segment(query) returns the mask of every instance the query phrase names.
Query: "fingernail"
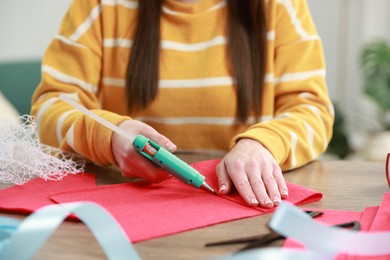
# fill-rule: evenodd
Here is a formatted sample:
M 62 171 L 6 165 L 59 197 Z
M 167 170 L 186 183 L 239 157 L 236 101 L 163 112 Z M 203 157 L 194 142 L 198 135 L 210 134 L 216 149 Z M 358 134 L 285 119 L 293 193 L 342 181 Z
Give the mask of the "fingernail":
M 273 206 L 273 204 L 271 200 L 269 199 L 265 199 L 264 202 L 264 206 L 268 208 L 274 207 Z
M 221 186 L 220 184 L 219 193 L 220 193 L 224 191 L 225 189 L 226 191 L 227 186 L 226 188 L 226 184 L 222 184 Z
M 284 197 L 284 199 L 288 197 L 288 191 L 286 190 L 283 190 L 281 193 L 283 199 Z
M 279 205 L 281 201 L 280 197 L 279 196 L 275 196 L 273 200 L 273 202 L 275 205 Z
M 165 146 L 166 149 L 171 152 L 172 151 L 174 150 L 175 147 L 176 146 L 171 143 L 166 143 Z
M 251 205 L 256 206 L 259 204 L 258 200 L 256 198 L 252 198 L 250 199 Z

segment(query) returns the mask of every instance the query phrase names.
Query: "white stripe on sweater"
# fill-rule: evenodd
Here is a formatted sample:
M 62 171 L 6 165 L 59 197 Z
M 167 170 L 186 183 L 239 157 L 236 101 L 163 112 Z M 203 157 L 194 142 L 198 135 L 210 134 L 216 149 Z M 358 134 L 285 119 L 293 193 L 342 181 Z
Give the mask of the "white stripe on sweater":
M 217 10 L 226 6 L 226 5 L 225 1 L 223 1 L 211 7 L 207 10 L 205 11 L 207 12 Z M 175 11 L 174 11 L 170 9 L 165 6 L 163 6 L 162 9 L 164 13 L 172 15 L 182 15 L 183 13 Z
M 66 141 L 69 146 L 73 149 L 73 151 L 81 155 L 80 151 L 78 151 L 75 149 L 74 140 L 74 124 L 72 124 L 70 128 L 68 130 L 66 134 Z
M 213 78 L 192 79 L 180 80 L 160 80 L 159 83 L 160 88 L 191 88 L 210 87 L 231 86 L 233 83 L 233 79 L 230 77 L 217 77 Z M 112 78 L 105 77 L 102 82 L 107 85 L 119 87 L 125 87 L 125 80 L 120 78 Z
M 75 45 L 75 43 L 92 25 L 95 20 L 100 14 L 102 9 L 102 5 L 114 6 L 117 5 L 121 5 L 125 7 L 130 9 L 134 9 L 138 8 L 138 2 L 134 1 L 118 0 L 103 0 L 101 5 L 98 5 L 92 9 L 89 15 L 86 19 L 67 40 L 67 42 L 65 38 L 61 39 L 64 43 Z M 162 41 L 162 48 L 188 52 L 197 51 L 203 50 L 217 45 L 221 45 L 226 44 L 227 40 L 224 36 L 219 36 L 209 41 L 198 43 L 189 44 L 170 41 Z M 104 39 L 104 46 L 107 47 L 121 46 L 122 47 L 131 47 L 133 41 L 126 39 Z M 299 20 L 295 19 L 292 18 L 297 29 L 302 37 L 302 40 L 310 40 L 319 39 L 318 35 L 314 35 L 310 36 L 304 30 L 300 24 Z M 283 0 L 279 0 L 286 5 L 290 15 L 294 15 L 295 11 L 290 3 Z M 267 33 L 267 40 L 275 40 L 275 31 L 271 31 Z M 225 2 L 221 2 L 208 10 L 215 10 L 225 6 Z M 168 11 L 172 13 L 177 13 L 172 11 Z M 163 10 L 167 10 L 166 8 Z
M 129 48 L 132 46 L 133 42 L 132 40 L 121 38 L 117 38 L 113 39 L 111 38 L 106 38 L 108 39 L 104 39 L 103 42 L 104 47 L 108 48 L 117 47 Z
M 161 41 L 161 48 L 186 52 L 193 52 L 205 50 L 212 47 L 219 45 L 224 45 L 228 42 L 225 36 L 218 36 L 210 40 L 202 42 L 194 43 L 183 43 L 172 41 Z M 107 38 L 103 40 L 103 44 L 105 48 L 121 47 L 126 48 L 132 48 L 133 41 L 128 39 L 120 38 Z M 270 41 L 275 39 L 275 33 L 276 32 L 272 31 L 267 33 L 267 39 Z
M 152 117 L 135 117 L 134 119 L 145 122 L 149 122 L 154 123 L 172 125 L 197 124 L 210 125 L 234 125 L 239 123 L 235 117 L 184 117 L 174 118 Z M 247 123 L 251 125 L 260 122 L 256 121 L 255 117 L 249 117 Z M 267 115 L 261 117 L 260 121 L 268 121 L 272 119 L 272 115 Z
M 299 106 L 307 108 L 313 113 L 314 113 L 319 120 L 322 121 L 322 119 L 321 114 L 319 108 L 313 105 L 307 104 L 300 104 Z
M 61 133 L 64 122 L 69 115 L 78 110 L 75 109 L 71 109 L 62 114 L 59 118 L 56 125 L 56 132 L 58 143 L 61 144 L 63 137 Z
M 161 43 L 161 48 L 168 50 L 173 50 L 185 52 L 195 52 L 205 50 L 215 46 L 222 45 L 226 45 L 226 38 L 223 36 L 218 36 L 208 41 L 190 44 L 186 43 L 182 43 L 171 41 L 164 41 L 164 39 Z M 106 48 L 118 47 L 128 48 L 132 48 L 133 41 L 128 39 L 118 38 L 116 39 L 104 39 L 103 43 Z
M 308 123 L 304 122 L 307 132 L 309 147 L 311 154 L 311 160 L 313 160 L 316 156 L 315 150 L 314 147 L 314 131 L 313 129 Z
M 223 1 L 219 3 L 212 7 L 208 9 L 208 11 L 212 11 L 222 8 L 226 6 L 226 1 Z
M 275 40 L 275 31 L 271 31 L 267 32 L 267 40 L 270 41 Z
M 48 74 L 55 79 L 64 83 L 74 84 L 80 87 L 85 90 L 94 93 L 95 95 L 97 91 L 97 87 L 91 84 L 74 77 L 68 75 L 61 72 L 57 70 L 52 67 L 46 65 L 42 65 L 42 72 L 43 72 Z
M 161 45 L 162 49 L 174 50 L 186 52 L 195 52 L 203 50 L 219 45 L 225 45 L 226 43 L 226 38 L 223 36 L 218 36 L 208 41 L 198 43 L 188 44 L 181 43 L 170 41 L 162 41 Z
M 233 79 L 230 77 L 220 77 L 216 78 L 193 79 L 183 80 L 160 80 L 160 88 L 186 88 L 213 87 L 224 86 L 233 84 Z M 120 78 L 114 78 L 105 77 L 102 82 L 107 85 L 118 87 L 125 87 L 125 80 Z M 273 83 L 274 79 L 272 74 L 266 74 L 266 82 Z
M 312 99 L 316 97 L 312 94 L 313 93 L 308 92 L 303 92 L 301 93 L 297 96 L 307 99 Z
M 318 76 L 325 77 L 326 75 L 326 70 L 324 69 L 318 69 L 320 70 L 304 71 L 305 72 L 287 73 L 283 74 L 280 78 L 276 79 L 275 82 L 276 85 L 283 82 L 299 81 L 308 79 L 312 77 Z
M 56 97 L 52 97 L 43 102 L 43 104 L 42 104 L 37 112 L 36 120 L 37 130 L 39 134 L 39 131 L 42 119 L 44 115 L 44 114 L 48 108 L 52 106 L 54 103 L 58 101 L 58 98 Z
M 56 35 L 55 34 L 54 39 L 56 39 L 66 44 L 74 46 L 81 48 L 87 48 L 87 47 L 83 45 L 73 41 L 67 38 L 62 35 Z
M 290 169 L 296 168 L 297 163 L 296 154 L 296 147 L 298 142 L 298 138 L 297 134 L 291 131 L 288 132 L 290 132 L 291 142 L 291 148 L 290 152 L 291 162 Z
M 328 140 L 326 132 L 326 129 L 324 123 L 322 119 L 321 113 L 318 107 L 317 107 L 313 105 L 306 104 L 302 104 L 299 106 L 307 108 L 314 113 L 319 120 L 318 120 L 321 124 L 321 126 L 320 126 L 323 130 L 323 135 L 322 140 L 324 141 L 324 145 L 323 149 L 325 149 L 328 142 L 327 140 Z
M 95 20 L 100 14 L 102 10 L 102 5 L 113 6 L 120 5 L 126 8 L 133 9 L 139 8 L 138 7 L 138 2 L 134 1 L 118 0 L 102 0 L 102 4 L 100 4 L 94 7 L 91 11 L 88 16 L 79 26 L 76 30 L 69 38 L 70 41 L 76 42 L 79 38 L 83 36 L 83 35 L 92 25 Z
M 111 6 L 120 5 L 125 7 L 129 9 L 134 9 L 138 8 L 138 2 L 136 1 L 118 0 L 102 0 L 102 4 L 105 5 Z
M 234 84 L 233 79 L 232 77 L 212 77 L 210 78 L 191 79 L 173 80 L 161 80 L 160 79 L 159 84 L 161 88 L 188 88 L 209 87 L 230 86 Z
M 91 11 L 89 15 L 85 20 L 76 30 L 69 38 L 70 40 L 75 42 L 90 28 L 94 21 L 99 15 L 101 11 L 102 8 L 101 5 L 96 5 Z
M 278 3 L 283 5 L 284 7 L 285 5 L 286 10 L 290 17 L 291 21 L 294 26 L 295 30 L 297 33 L 301 38 L 303 41 L 319 39 L 319 36 L 317 35 L 309 35 L 308 33 L 303 27 L 298 17 L 295 9 L 293 5 L 292 0 L 278 0 Z
M 190 88 L 209 87 L 230 86 L 234 84 L 233 78 L 229 77 L 213 77 L 209 78 L 193 79 L 171 80 L 160 80 L 158 85 L 162 88 Z M 273 83 L 277 84 L 283 82 L 297 81 L 307 79 L 311 77 L 318 76 L 324 76 L 326 70 L 314 70 L 316 71 L 311 71 L 295 73 L 289 73 L 282 75 L 282 77 L 275 79 L 273 74 L 266 74 L 266 83 Z M 125 87 L 125 79 L 120 78 L 103 77 L 103 84 L 118 87 Z

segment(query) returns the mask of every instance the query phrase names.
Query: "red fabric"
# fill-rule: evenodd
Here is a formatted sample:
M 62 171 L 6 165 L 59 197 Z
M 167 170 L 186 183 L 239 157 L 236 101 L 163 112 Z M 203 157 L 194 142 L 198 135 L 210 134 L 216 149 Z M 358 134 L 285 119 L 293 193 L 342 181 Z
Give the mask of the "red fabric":
M 264 209 L 257 207 L 248 207 L 237 193 L 222 197 L 189 186 L 172 177 L 158 184 L 148 184 L 144 182 L 136 183 L 126 183 L 114 185 L 96 186 L 94 174 L 68 175 L 60 181 L 48 181 L 38 178 L 20 186 L 14 186 L 0 191 L 0 210 L 9 212 L 30 213 L 43 206 L 55 203 L 52 199 L 59 203 L 73 201 L 95 201 L 104 207 L 118 220 L 133 242 L 144 240 L 223 222 L 262 214 L 274 211 L 274 209 Z M 292 183 L 288 183 L 289 191 L 288 201 L 297 205 L 316 201 L 322 199 L 322 194 Z M 191 165 L 207 177 L 207 182 L 214 187 L 218 186 L 217 179 L 215 173 L 215 167 L 220 160 L 212 160 L 196 163 Z
M 132 242 L 136 242 L 159 237 L 184 231 L 242 218 L 259 215 L 274 211 L 274 209 L 262 209 L 258 207 L 248 207 L 237 193 L 227 196 L 221 197 L 202 190 L 198 190 L 181 182 L 174 177 L 157 184 L 135 183 L 128 183 L 93 187 L 51 194 L 51 198 L 59 203 L 78 201 L 93 201 L 107 209 L 117 220 L 125 231 Z M 289 196 L 288 201 L 295 204 L 302 204 L 322 199 L 322 194 L 295 184 L 289 183 Z M 217 187 L 217 179 L 215 175 L 215 167 L 219 160 L 209 160 L 191 165 L 206 176 L 206 180 L 212 187 Z
M 384 196 L 380 205 L 370 228 L 370 231 L 390 231 L 390 192 L 384 194 Z
M 16 185 L 6 189 L 0 190 L 0 210 L 4 211 L 24 213 L 30 213 L 41 207 L 54 203 L 49 196 L 50 193 L 86 187 L 96 186 L 95 175 L 84 173 L 86 174 L 68 175 L 59 181 L 45 180 L 41 178 L 34 179 L 22 185 Z
M 362 214 L 362 216 L 360 220 L 361 226 L 361 230 L 364 231 L 370 231 L 371 227 L 372 224 L 379 208 L 379 206 L 371 206 L 373 207 L 369 207 L 365 208 Z

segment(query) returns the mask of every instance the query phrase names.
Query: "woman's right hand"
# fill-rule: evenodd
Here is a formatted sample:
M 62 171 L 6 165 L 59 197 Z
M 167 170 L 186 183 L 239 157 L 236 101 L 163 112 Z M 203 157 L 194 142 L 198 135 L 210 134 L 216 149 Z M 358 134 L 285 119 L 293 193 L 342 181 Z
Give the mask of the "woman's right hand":
M 133 178 L 135 177 L 144 179 L 150 182 L 158 182 L 170 177 L 169 173 L 159 168 L 133 148 L 132 142 L 119 134 L 114 132 L 112 136 L 111 147 L 117 163 L 124 177 Z M 171 142 L 168 138 L 160 134 L 152 127 L 140 121 L 134 120 L 125 120 L 117 126 L 129 133 L 131 135 L 136 137 L 139 133 L 155 142 L 169 151 L 173 153 L 176 149 L 176 145 Z

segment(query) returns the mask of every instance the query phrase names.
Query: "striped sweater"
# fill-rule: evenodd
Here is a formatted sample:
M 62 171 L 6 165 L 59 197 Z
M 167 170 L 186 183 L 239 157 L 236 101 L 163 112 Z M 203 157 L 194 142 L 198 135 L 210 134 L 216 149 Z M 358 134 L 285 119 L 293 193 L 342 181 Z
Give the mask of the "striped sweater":
M 201 0 L 194 4 L 184 4 L 174 0 L 165 0 L 161 20 L 161 46 L 159 92 L 157 97 L 148 108 L 128 115 L 125 94 L 125 81 L 128 58 L 131 48 L 137 10 L 137 1 L 118 0 L 74 0 L 64 18 L 59 31 L 48 47 L 42 62 L 42 79 L 33 96 L 32 114 L 36 119 L 41 142 L 80 154 L 92 161 L 102 165 L 116 164 L 111 148 L 112 132 L 58 99 L 59 93 L 67 93 L 100 116 L 115 124 L 130 118 L 145 122 L 170 139 L 178 146 L 178 151 L 185 151 L 210 153 L 227 151 L 241 138 L 251 138 L 259 141 L 271 152 L 284 171 L 298 167 L 316 158 L 326 149 L 331 137 L 334 116 L 325 81 L 325 66 L 321 41 L 317 33 L 305 0 L 267 0 L 268 42 L 266 81 L 263 94 L 261 119 L 257 121 L 251 116 L 245 125 L 235 120 L 236 108 L 236 95 L 226 56 L 227 40 L 225 32 L 227 7 L 224 0 Z

